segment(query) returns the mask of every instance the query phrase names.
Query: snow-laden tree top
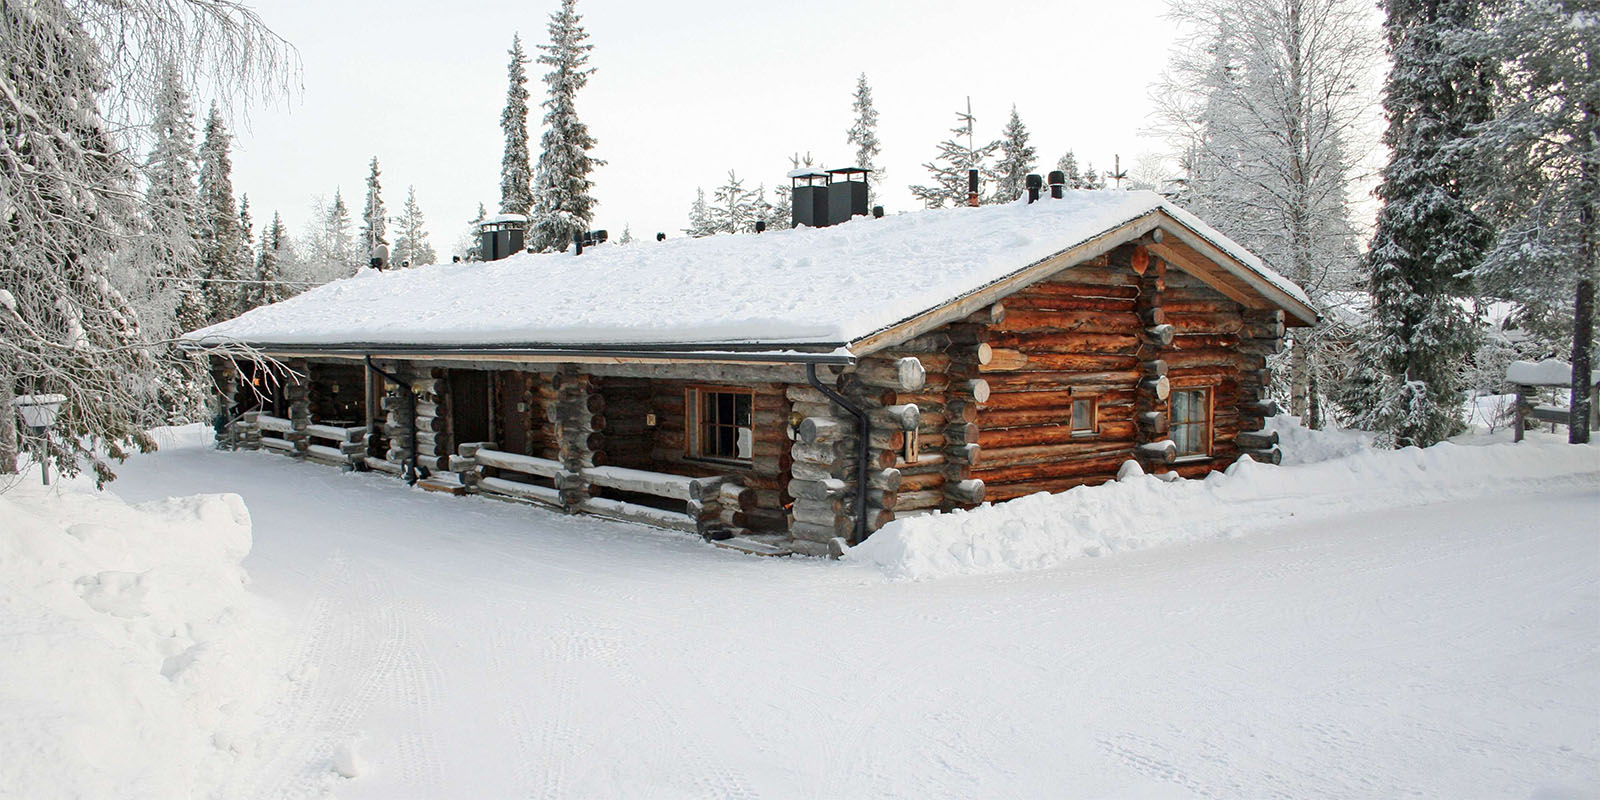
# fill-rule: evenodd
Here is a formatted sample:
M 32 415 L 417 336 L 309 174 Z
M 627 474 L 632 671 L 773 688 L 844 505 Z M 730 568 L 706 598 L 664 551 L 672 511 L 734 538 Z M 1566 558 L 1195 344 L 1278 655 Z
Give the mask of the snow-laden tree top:
M 1219 232 L 1152 192 L 1070 191 L 1062 200 L 925 211 L 832 226 L 588 248 L 583 253 L 523 254 L 492 262 L 445 264 L 397 272 L 367 271 L 187 335 L 193 341 L 296 345 L 437 345 L 462 346 L 621 345 L 836 345 L 854 341 L 948 302 L 1141 217 L 1162 211 L 1239 261 L 1251 274 L 1307 306 L 1304 293 Z

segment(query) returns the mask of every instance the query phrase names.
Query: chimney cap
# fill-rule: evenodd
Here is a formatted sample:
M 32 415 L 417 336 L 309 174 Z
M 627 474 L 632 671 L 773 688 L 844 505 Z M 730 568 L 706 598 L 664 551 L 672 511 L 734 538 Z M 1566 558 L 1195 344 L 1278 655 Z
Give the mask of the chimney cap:
M 829 176 L 829 171 L 825 171 L 817 168 L 808 167 L 791 170 L 787 173 L 787 177 L 792 178 L 807 178 L 811 177 L 826 178 Z
M 844 180 L 850 180 L 852 175 L 866 175 L 872 171 L 866 168 L 851 166 L 853 167 L 846 167 L 829 169 L 825 172 L 831 176 L 839 176 Z

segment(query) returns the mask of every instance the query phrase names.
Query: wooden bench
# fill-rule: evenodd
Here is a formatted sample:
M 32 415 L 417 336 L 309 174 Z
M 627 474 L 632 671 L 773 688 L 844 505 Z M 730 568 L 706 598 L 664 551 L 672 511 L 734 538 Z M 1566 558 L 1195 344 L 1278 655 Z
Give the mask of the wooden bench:
M 1571 387 L 1571 366 L 1565 362 L 1552 359 L 1538 362 L 1516 361 L 1507 366 L 1506 381 L 1514 386 L 1516 397 L 1513 426 L 1514 441 L 1522 442 L 1529 420 L 1557 425 L 1572 425 L 1571 408 L 1537 404 L 1535 400 L 1543 390 Z M 1600 427 L 1600 370 L 1592 374 L 1589 387 L 1590 415 L 1589 423 L 1591 431 Z

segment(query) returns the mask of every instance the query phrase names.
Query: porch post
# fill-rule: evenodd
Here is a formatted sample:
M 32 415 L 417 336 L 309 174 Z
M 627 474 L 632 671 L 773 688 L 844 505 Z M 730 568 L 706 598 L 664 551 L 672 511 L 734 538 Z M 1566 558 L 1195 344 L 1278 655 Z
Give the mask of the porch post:
M 285 377 L 284 390 L 286 400 L 288 404 L 288 416 L 293 430 L 284 436 L 294 447 L 293 457 L 302 458 L 307 453 L 310 443 L 310 438 L 306 430 L 311 422 L 309 395 L 310 389 L 309 364 L 303 360 L 295 360 L 287 363 L 291 373 Z
M 588 482 L 581 473 L 584 468 L 597 466 L 603 459 L 604 435 L 597 430 L 596 416 L 604 410 L 604 397 L 598 392 L 594 376 L 580 373 L 575 365 L 562 365 L 550 378 L 551 386 L 557 391 L 553 419 L 560 460 L 565 471 L 556 481 L 564 507 L 570 512 L 576 512 L 590 497 Z

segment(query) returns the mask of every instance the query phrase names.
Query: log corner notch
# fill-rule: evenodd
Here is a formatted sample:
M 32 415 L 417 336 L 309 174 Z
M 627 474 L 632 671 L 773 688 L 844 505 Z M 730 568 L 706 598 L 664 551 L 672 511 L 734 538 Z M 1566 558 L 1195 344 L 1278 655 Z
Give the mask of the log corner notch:
M 1264 463 L 1279 464 L 1282 458 L 1276 433 L 1261 435 L 1266 419 L 1278 413 L 1278 408 L 1271 398 L 1271 373 L 1267 365 L 1268 356 L 1282 352 L 1286 317 L 1281 309 L 1264 310 L 1244 309 L 1240 342 L 1240 366 L 1238 387 L 1239 419 L 1238 445 L 1241 455 L 1249 455 L 1253 460 Z
M 1138 348 L 1138 380 L 1135 393 L 1135 455 L 1146 472 L 1156 473 L 1165 472 L 1176 459 L 1177 447 L 1169 438 L 1171 384 L 1166 356 L 1174 341 L 1175 327 L 1167 322 L 1163 301 L 1167 264 L 1165 260 L 1152 254 L 1142 243 L 1122 247 L 1112 253 L 1113 266 L 1125 259 L 1137 277 L 1134 309 L 1142 326 Z
M 604 461 L 603 450 L 604 435 L 595 429 L 594 415 L 603 409 L 603 396 L 596 391 L 597 378 L 579 371 L 576 365 L 564 364 L 550 377 L 550 384 L 557 396 L 553 410 L 558 454 L 564 473 L 554 478 L 563 508 L 573 514 L 590 499 L 589 485 L 584 476 L 584 469 L 598 466 Z

